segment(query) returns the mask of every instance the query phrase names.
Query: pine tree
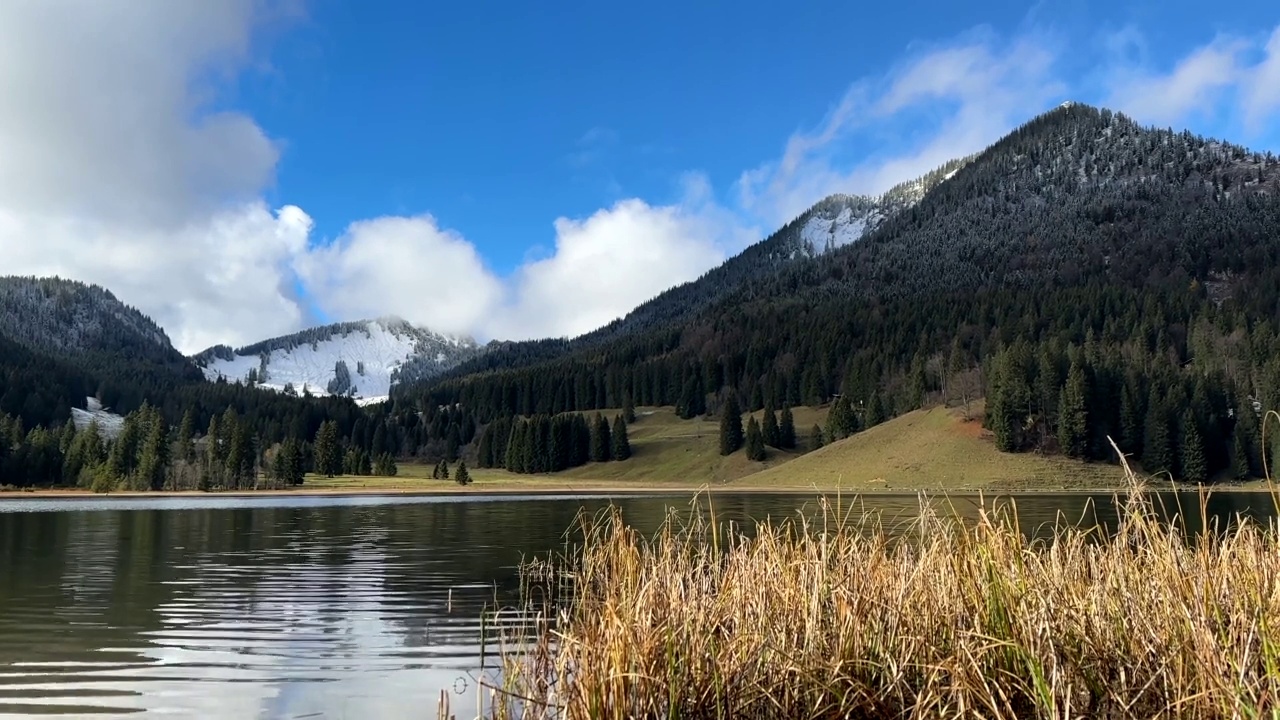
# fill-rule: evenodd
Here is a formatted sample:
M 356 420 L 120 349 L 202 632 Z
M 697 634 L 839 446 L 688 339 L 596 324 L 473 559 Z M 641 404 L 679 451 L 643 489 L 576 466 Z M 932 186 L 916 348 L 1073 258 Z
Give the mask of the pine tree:
M 442 459 L 439 464 L 439 479 L 446 480 L 450 479 L 450 471 L 447 460 Z
M 623 415 L 624 421 L 628 424 L 633 424 L 636 420 L 636 416 L 634 403 L 632 394 L 629 390 L 624 396 Z
M 612 456 L 615 461 L 625 461 L 632 455 L 627 432 L 627 426 L 622 416 L 619 415 L 614 418 L 612 433 Z
M 1237 480 L 1247 480 L 1252 474 L 1250 463 L 1250 453 L 1245 436 L 1240 429 L 1240 423 L 1237 422 L 1235 431 L 1233 433 L 1233 443 L 1231 455 L 1231 470 L 1233 478 Z
M 825 442 L 824 434 L 822 428 L 816 424 L 811 428 L 810 439 L 810 444 L 812 449 L 816 450 L 824 446 Z
M 867 406 L 865 423 L 863 427 L 871 427 L 882 423 L 886 418 L 886 412 L 882 396 L 879 392 L 871 393 Z
M 765 446 L 762 432 L 759 424 L 756 420 L 754 416 L 749 416 L 746 431 L 746 437 L 745 442 L 747 459 L 754 461 L 763 461 L 766 456 Z
M 1138 456 L 1142 455 L 1143 430 L 1142 411 L 1137 389 L 1132 384 L 1133 379 L 1129 378 L 1126 382 L 1121 394 L 1120 421 L 1120 437 L 1117 441 L 1122 452 Z
M 468 470 L 465 461 L 460 461 L 455 474 L 455 479 L 458 484 L 464 486 L 469 485 L 472 481 Z
M 611 459 L 612 445 L 608 423 L 600 413 L 596 413 L 592 424 L 591 445 L 591 462 L 606 462 Z
M 781 432 L 776 413 L 772 404 L 767 404 L 763 412 L 762 432 L 765 444 L 774 447 L 779 448 L 783 447 L 782 443 Z
M 315 439 L 316 473 L 328 477 L 333 477 L 341 473 L 342 465 L 342 455 L 338 437 L 336 423 L 330 419 L 321 423 Z
M 730 392 L 726 398 L 721 412 L 720 425 L 720 455 L 726 456 L 731 454 L 743 446 L 744 434 L 740 410 L 735 393 Z
M 1196 483 L 1202 483 L 1207 480 L 1208 472 L 1207 463 L 1203 439 L 1192 412 L 1188 410 L 1183 415 L 1183 439 L 1180 447 L 1181 457 L 1181 472 L 1184 480 Z
M 1148 411 L 1144 427 L 1142 464 L 1147 473 L 1154 474 L 1173 471 L 1173 451 L 1166 412 L 1153 386 L 1152 396 L 1148 403 Z
M 790 404 L 785 404 L 782 409 L 779 430 L 780 447 L 786 449 L 791 449 L 796 447 L 796 433 L 793 415 Z
M 1058 434 L 1059 445 L 1063 453 L 1074 458 L 1084 458 L 1088 447 L 1088 425 L 1087 402 L 1084 371 L 1079 362 L 1072 362 L 1068 374 L 1066 382 L 1060 392 L 1058 405 L 1059 409 Z
M 148 420 L 148 428 L 146 438 L 141 449 L 139 465 L 139 485 L 154 491 L 163 489 L 169 461 L 170 449 L 166 428 L 157 410 Z
M 378 476 L 389 477 L 395 476 L 398 471 L 394 458 L 390 453 L 384 452 L 377 459 L 373 466 L 373 474 Z
M 188 462 L 194 461 L 194 437 L 195 429 L 193 411 L 189 408 L 185 411 L 179 426 L 177 441 L 181 460 Z
M 845 438 L 857 431 L 857 422 L 848 395 L 841 395 L 833 404 L 828 417 L 827 423 L 826 436 L 833 441 Z

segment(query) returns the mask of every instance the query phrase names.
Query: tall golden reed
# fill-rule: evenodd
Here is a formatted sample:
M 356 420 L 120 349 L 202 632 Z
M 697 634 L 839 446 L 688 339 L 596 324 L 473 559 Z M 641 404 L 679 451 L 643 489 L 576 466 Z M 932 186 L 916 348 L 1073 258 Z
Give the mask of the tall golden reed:
M 955 522 L 923 503 L 921 517 L 904 533 L 829 502 L 817 520 L 797 519 L 722 533 L 706 520 L 671 517 L 654 537 L 641 537 L 613 511 L 581 520 L 581 548 L 528 579 L 550 593 L 533 643 L 507 645 L 502 686 L 494 691 L 485 711 L 498 718 L 1280 718 L 1280 548 L 1276 528 L 1241 518 L 1234 525 L 1188 539 L 1177 523 L 1163 522 L 1126 465 L 1131 483 L 1118 527 L 1112 533 L 1063 525 L 1035 541 L 1019 529 L 1014 511 L 983 510 L 976 522 Z

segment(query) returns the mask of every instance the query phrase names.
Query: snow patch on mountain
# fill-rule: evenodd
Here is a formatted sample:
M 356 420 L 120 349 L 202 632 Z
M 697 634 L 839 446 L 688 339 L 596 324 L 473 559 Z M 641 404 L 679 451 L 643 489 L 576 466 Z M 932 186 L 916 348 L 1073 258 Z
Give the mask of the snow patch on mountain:
M 266 389 L 309 393 L 316 396 L 336 394 L 353 397 L 362 405 L 385 400 L 399 381 L 425 378 L 443 372 L 479 352 L 475 342 L 469 338 L 449 336 L 414 326 L 397 317 L 332 325 L 259 343 L 232 351 L 224 346 L 209 349 L 194 358 L 208 380 L 251 383 Z
M 805 222 L 801 229 L 801 240 L 817 252 L 827 252 L 858 240 L 870 230 L 875 228 L 885 217 L 875 209 L 862 213 L 855 213 L 853 208 L 847 206 L 842 208 L 834 218 L 817 212 Z
M 73 423 L 78 431 L 82 431 L 88 428 L 92 423 L 96 422 L 101 437 L 106 440 L 114 440 L 121 432 L 124 422 L 124 417 L 109 411 L 94 397 L 86 397 L 86 409 L 72 408 L 71 413 Z

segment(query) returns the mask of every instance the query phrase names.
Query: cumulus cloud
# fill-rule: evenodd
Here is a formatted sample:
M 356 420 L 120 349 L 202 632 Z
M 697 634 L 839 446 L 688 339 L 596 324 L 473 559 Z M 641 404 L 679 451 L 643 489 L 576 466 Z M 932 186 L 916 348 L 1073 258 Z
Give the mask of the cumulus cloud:
M 296 328 L 303 319 L 286 276 L 292 257 L 305 246 L 306 233 L 293 212 L 272 213 L 258 198 L 272 178 L 279 151 L 249 116 L 211 111 L 201 102 L 211 97 L 204 79 L 233 71 L 250 59 L 251 29 L 260 6 L 243 0 L 213 3 L 174 3 L 140 0 L 126 3 L 0 3 L 0 171 L 0 250 L 6 273 L 55 274 L 101 284 L 161 322 L 177 345 L 189 351 L 214 342 L 239 342 Z
M 740 201 L 745 210 L 775 225 L 785 223 L 826 195 L 840 193 L 875 195 L 953 159 L 980 150 L 1066 92 L 1066 86 L 1052 75 L 1056 55 L 1048 38 L 1030 34 L 1005 43 L 986 30 L 969 33 L 954 42 L 914 48 L 909 58 L 882 76 L 868 77 L 856 82 L 816 129 L 791 135 L 780 158 L 743 173 L 737 182 Z M 861 141 L 864 158 L 850 163 L 837 157 L 850 141 Z
M 510 299 L 503 311 L 496 316 L 490 333 L 499 337 L 520 338 L 579 335 L 604 325 L 670 287 L 691 280 L 724 260 L 728 252 L 740 250 L 752 231 L 739 225 L 735 218 L 709 200 L 706 179 L 699 176 L 687 180 L 685 202 L 670 206 L 653 206 L 639 199 L 624 200 L 585 219 L 559 218 L 555 221 L 556 245 L 553 256 L 523 266 L 513 279 Z
M 706 177 L 693 173 L 683 180 L 680 201 L 669 205 L 652 205 L 640 199 L 626 199 L 584 218 L 560 217 L 554 221 L 555 245 L 550 256 L 524 263 L 511 278 L 498 278 L 485 265 L 473 246 L 457 232 L 441 229 L 431 217 L 389 217 L 355 223 L 333 244 L 306 253 L 298 259 L 299 275 L 326 314 L 344 318 L 394 314 L 441 331 L 474 334 L 482 338 L 523 339 L 580 335 L 610 322 L 669 287 L 694 278 L 758 237 L 729 211 L 715 203 Z
M 343 319 L 396 315 L 442 332 L 469 333 L 485 325 L 502 299 L 502 283 L 487 270 L 475 248 L 457 233 L 439 228 L 433 217 L 425 215 L 416 217 L 386 217 L 356 222 L 336 242 L 303 254 L 298 260 L 299 275 L 318 305 L 330 316 Z

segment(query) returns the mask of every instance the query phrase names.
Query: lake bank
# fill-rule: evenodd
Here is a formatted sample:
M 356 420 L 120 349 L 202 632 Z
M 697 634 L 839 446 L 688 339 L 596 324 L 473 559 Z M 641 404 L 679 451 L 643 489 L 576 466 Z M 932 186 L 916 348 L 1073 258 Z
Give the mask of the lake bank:
M 844 486 L 826 483 L 763 486 L 743 483 L 705 484 L 699 485 L 664 482 L 646 483 L 641 481 L 605 482 L 543 480 L 523 476 L 510 480 L 487 480 L 463 486 L 447 481 L 413 482 L 395 482 L 396 478 L 339 477 L 285 489 L 218 491 L 179 490 L 95 492 L 80 488 L 0 489 L 0 500 L 36 499 L 208 497 L 236 498 L 269 497 L 364 497 L 387 496 L 420 497 L 447 496 L 571 496 L 584 494 L 622 496 L 722 494 L 777 495 L 813 494 L 860 496 L 916 494 L 970 496 L 982 495 L 995 496 L 1124 494 L 1130 489 L 1124 485 L 1082 487 L 1045 485 L 1037 487 L 1001 486 L 990 487 L 945 485 L 890 487 Z M 1265 481 L 1200 486 L 1152 485 L 1150 489 L 1162 491 L 1224 493 L 1235 492 L 1268 492 L 1279 489 Z

